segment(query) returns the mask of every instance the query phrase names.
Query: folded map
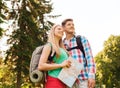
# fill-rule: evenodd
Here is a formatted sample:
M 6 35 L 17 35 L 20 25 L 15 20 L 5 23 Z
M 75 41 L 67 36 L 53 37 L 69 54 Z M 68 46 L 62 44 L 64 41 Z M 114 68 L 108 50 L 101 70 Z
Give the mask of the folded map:
M 71 65 L 72 66 L 68 68 L 68 67 L 63 68 L 60 73 L 58 77 L 58 79 L 59 79 L 69 87 L 72 87 L 74 83 L 78 77 L 79 73 L 80 75 L 81 70 L 83 70 L 83 64 L 79 62 L 71 57 L 67 58 L 72 62 Z

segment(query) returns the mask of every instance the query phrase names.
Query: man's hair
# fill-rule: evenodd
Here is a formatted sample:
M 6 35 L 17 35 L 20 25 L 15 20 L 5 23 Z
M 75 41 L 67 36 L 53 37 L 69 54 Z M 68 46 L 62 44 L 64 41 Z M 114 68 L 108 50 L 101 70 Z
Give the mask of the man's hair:
M 64 25 L 69 21 L 73 21 L 73 19 L 69 18 L 67 19 L 66 19 L 62 22 L 62 26 L 66 26 Z

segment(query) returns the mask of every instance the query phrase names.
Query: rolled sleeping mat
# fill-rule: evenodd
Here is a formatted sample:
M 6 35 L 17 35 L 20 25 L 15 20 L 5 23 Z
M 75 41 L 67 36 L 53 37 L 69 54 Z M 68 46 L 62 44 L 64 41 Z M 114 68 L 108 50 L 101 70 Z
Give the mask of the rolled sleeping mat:
M 34 71 L 30 73 L 30 80 L 35 83 L 41 82 L 44 78 L 44 76 L 43 72 L 38 70 L 34 70 Z

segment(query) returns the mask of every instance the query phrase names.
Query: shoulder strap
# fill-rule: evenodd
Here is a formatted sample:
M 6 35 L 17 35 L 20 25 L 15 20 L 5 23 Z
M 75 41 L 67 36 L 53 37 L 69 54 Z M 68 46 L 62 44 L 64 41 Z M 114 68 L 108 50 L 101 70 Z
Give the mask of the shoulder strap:
M 82 36 L 78 35 L 76 36 L 75 36 L 77 44 L 77 46 L 76 47 L 68 48 L 67 47 L 67 51 L 70 51 L 74 49 L 80 49 L 82 52 L 85 58 L 85 54 L 83 46 L 81 41 L 81 37 Z
M 48 57 L 48 59 L 50 62 L 54 59 L 53 58 L 56 54 L 55 52 L 52 56 L 52 45 L 49 41 L 48 43 L 50 44 L 51 49 L 50 53 Z
M 81 40 L 81 36 L 79 34 L 76 38 L 76 40 L 78 47 L 82 52 L 85 58 L 85 54 L 83 46 Z
M 84 56 L 85 62 L 86 67 L 87 65 L 87 60 L 86 60 L 84 48 L 81 41 L 81 36 L 79 34 L 77 37 L 76 35 L 76 40 L 78 48 L 81 50 Z

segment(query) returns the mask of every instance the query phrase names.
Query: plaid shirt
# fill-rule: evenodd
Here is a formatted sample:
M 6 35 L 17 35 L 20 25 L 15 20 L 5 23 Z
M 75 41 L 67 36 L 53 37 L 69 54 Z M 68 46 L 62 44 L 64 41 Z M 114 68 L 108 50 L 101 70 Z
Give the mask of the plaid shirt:
M 81 41 L 83 45 L 85 53 L 85 58 L 84 59 L 84 56 L 82 52 L 81 53 L 80 49 L 73 49 L 70 51 L 69 52 L 69 53 L 73 58 L 77 60 L 81 63 L 84 63 L 84 68 L 85 69 L 81 71 L 79 77 L 78 75 L 78 79 L 81 81 L 89 79 L 87 78 L 91 78 L 95 79 L 95 63 L 93 57 L 91 48 L 89 43 L 87 39 L 83 36 L 81 36 Z M 71 48 L 77 46 L 77 44 L 75 36 L 73 37 L 69 40 L 64 39 L 63 41 L 66 49 L 69 48 Z M 87 66 L 86 67 L 86 63 L 83 62 L 85 62 L 85 59 L 86 58 L 87 62 Z

